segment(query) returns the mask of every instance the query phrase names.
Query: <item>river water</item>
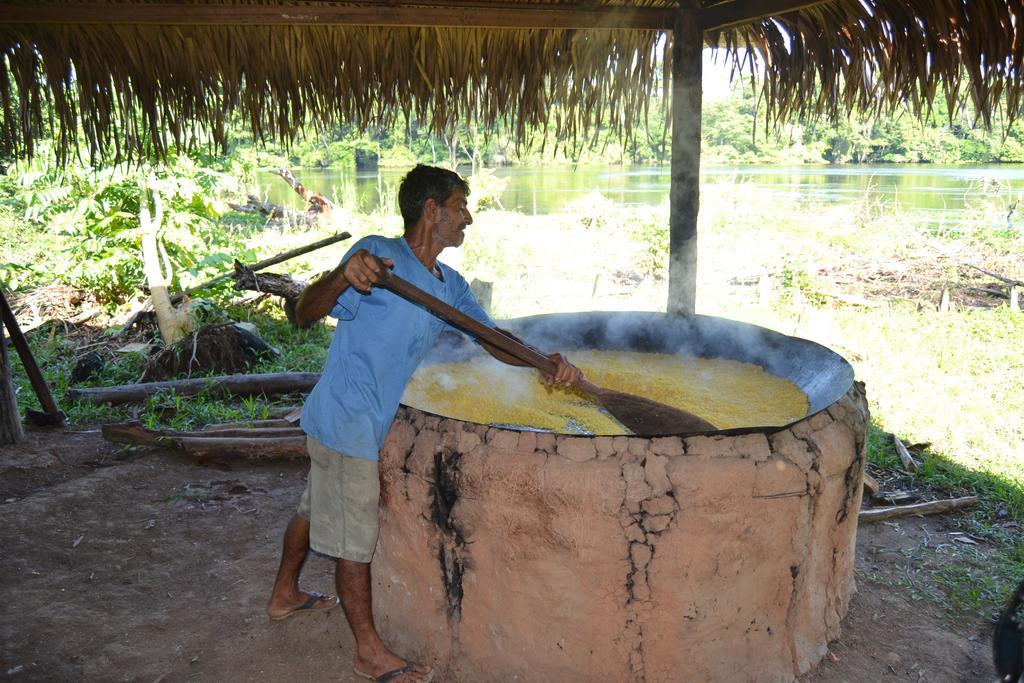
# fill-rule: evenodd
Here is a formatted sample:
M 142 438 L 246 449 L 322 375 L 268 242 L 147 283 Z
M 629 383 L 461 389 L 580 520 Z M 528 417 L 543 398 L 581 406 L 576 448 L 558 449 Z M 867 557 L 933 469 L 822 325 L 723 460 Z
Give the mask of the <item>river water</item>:
M 936 221 L 954 219 L 971 197 L 976 197 L 983 191 L 998 191 L 1010 202 L 1024 190 L 1024 164 L 942 166 L 921 164 L 917 165 L 859 165 L 729 166 L 705 165 L 702 169 L 702 186 L 730 184 L 760 189 L 810 203 L 833 203 L 877 201 L 904 211 L 922 211 Z M 627 206 L 658 206 L 668 195 L 670 174 L 667 166 L 545 166 L 498 168 L 493 173 L 508 180 L 500 201 L 505 208 L 531 214 L 557 213 L 596 190 L 609 199 Z M 354 204 L 359 211 L 372 212 L 382 200 L 396 205 L 397 186 L 406 169 L 382 169 L 378 172 L 360 172 L 331 169 L 302 169 L 295 173 L 304 184 L 342 204 Z M 258 178 L 261 192 L 269 201 L 298 208 L 303 203 L 280 178 L 264 172 Z M 468 168 L 459 170 L 466 176 L 470 173 Z

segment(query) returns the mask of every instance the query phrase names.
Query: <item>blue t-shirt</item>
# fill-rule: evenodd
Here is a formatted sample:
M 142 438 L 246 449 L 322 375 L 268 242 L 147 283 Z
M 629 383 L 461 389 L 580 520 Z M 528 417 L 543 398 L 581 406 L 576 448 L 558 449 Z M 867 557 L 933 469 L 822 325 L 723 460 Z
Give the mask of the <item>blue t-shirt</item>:
M 356 457 L 375 461 L 396 413 L 406 384 L 441 332 L 450 326 L 423 308 L 379 287 L 374 287 L 367 295 L 350 286 L 339 296 L 331 315 L 339 320 L 329 350 L 324 372 L 303 406 L 301 425 L 306 433 L 332 449 Z M 392 238 L 368 236 L 355 243 L 345 256 L 345 261 L 359 248 L 394 261 L 394 273 L 484 324 L 495 328 L 495 323 L 479 305 L 464 278 L 453 269 L 437 261 L 443 279 L 436 278 L 416 257 L 404 237 Z

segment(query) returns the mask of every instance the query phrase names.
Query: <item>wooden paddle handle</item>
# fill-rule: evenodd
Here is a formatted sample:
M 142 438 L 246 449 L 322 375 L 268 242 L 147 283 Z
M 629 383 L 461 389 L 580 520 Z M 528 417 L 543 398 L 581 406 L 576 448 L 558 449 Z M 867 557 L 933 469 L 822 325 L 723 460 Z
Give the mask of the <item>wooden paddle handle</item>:
M 495 329 L 485 325 L 396 275 L 388 268 L 381 263 L 381 286 L 412 302 L 419 304 L 435 315 L 481 340 L 490 344 L 547 374 L 553 375 L 557 369 L 557 364 L 549 358 L 535 349 L 531 348 Z

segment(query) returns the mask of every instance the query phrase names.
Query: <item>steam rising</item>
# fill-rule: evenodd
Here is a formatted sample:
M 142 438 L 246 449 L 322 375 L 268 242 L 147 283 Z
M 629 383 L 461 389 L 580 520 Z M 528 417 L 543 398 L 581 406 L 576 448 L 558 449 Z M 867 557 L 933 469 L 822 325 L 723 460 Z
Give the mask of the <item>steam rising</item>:
M 672 354 L 629 351 L 579 350 L 574 352 L 578 366 L 599 386 L 635 394 L 702 416 L 723 429 L 748 428 L 758 425 L 781 425 L 807 415 L 807 397 L 792 383 L 766 373 L 759 365 L 720 358 L 712 359 Z M 435 364 L 421 369 L 412 380 L 405 399 L 410 405 L 430 412 L 476 423 L 599 435 L 622 435 L 630 432 L 587 396 L 568 389 L 545 387 L 535 371 L 508 367 L 482 355 L 465 362 Z
M 574 351 L 596 349 L 666 353 L 689 357 L 730 359 L 760 365 L 767 373 L 790 380 L 809 397 L 809 414 L 819 411 L 841 398 L 852 385 L 854 371 L 845 360 L 830 350 L 813 342 L 784 335 L 758 326 L 710 316 L 685 317 L 646 312 L 601 312 L 541 315 L 505 321 L 501 325 L 544 352 L 560 351 L 572 361 Z M 520 400 L 536 384 L 535 370 L 507 366 L 487 357 L 496 378 L 487 393 L 510 401 Z M 428 364 L 462 361 L 483 353 L 481 349 L 460 334 L 444 334 L 427 360 Z M 467 391 L 458 378 L 443 374 L 438 380 L 450 391 Z M 698 380 L 708 392 L 714 392 L 715 378 L 701 373 Z M 408 391 L 402 402 L 411 405 L 423 405 L 422 398 Z

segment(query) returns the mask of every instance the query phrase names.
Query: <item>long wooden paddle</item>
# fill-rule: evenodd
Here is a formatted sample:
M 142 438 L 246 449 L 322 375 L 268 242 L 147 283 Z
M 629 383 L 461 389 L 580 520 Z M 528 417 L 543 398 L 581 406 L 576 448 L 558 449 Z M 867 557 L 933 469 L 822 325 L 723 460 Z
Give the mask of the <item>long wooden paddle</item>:
M 582 377 L 574 386 L 589 396 L 630 431 L 639 436 L 652 436 L 712 431 L 717 427 L 697 415 L 642 397 L 598 386 Z M 486 326 L 437 298 L 425 292 L 395 274 L 382 264 L 380 285 L 409 300 L 422 306 L 435 315 L 483 341 L 550 375 L 555 373 L 558 364 L 540 352 L 499 331 Z

